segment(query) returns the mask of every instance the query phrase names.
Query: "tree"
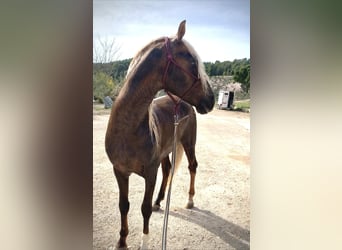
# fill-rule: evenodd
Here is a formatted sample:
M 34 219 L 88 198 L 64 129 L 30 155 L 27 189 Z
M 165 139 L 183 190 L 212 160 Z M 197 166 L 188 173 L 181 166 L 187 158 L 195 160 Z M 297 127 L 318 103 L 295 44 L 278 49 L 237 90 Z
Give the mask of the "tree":
M 110 95 L 114 88 L 114 84 L 115 85 L 113 80 L 110 76 L 103 72 L 99 71 L 93 73 L 93 91 L 94 99 L 96 99 L 103 103 L 103 101 L 104 97 Z
M 116 39 L 114 38 L 101 38 L 97 37 L 99 38 L 93 42 L 93 62 L 98 63 L 108 63 L 117 60 L 120 49 L 120 46 L 116 44 Z
M 111 71 L 110 75 L 111 75 L 113 79 L 115 79 L 119 81 L 122 81 L 126 75 L 129 65 L 132 59 L 126 59 L 124 60 L 116 61 L 112 63 L 111 67 Z
M 225 61 L 221 62 L 217 60 L 216 59 L 215 63 L 209 62 L 204 62 L 206 73 L 207 71 L 208 76 L 213 76 L 228 75 L 228 76 L 232 75 L 239 70 L 241 66 L 246 66 L 250 64 L 250 59 L 244 58 L 242 59 L 235 59 L 233 62 L 229 61 Z
M 247 65 L 240 65 L 240 67 L 234 71 L 234 81 L 241 83 L 241 86 L 243 90 L 247 93 L 249 92 L 250 86 L 250 64 L 245 64 Z

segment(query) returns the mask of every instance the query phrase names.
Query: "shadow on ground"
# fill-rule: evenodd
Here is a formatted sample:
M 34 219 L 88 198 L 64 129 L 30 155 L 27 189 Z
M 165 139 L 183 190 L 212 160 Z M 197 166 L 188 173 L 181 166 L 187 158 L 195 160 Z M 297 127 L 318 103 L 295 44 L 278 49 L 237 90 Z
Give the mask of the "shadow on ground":
M 207 210 L 202 210 L 198 208 L 194 207 L 193 209 L 189 209 L 179 208 L 175 211 L 170 211 L 170 215 L 187 221 L 196 224 L 200 226 L 219 237 L 228 244 L 236 249 L 241 250 L 245 250 L 250 249 L 250 231 L 245 229 L 218 216 Z

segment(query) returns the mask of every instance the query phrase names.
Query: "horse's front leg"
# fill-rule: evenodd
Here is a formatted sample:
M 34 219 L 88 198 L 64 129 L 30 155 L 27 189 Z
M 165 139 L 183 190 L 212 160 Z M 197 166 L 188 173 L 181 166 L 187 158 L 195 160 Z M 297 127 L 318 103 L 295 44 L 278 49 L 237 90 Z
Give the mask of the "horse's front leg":
M 119 206 L 121 217 L 121 223 L 120 238 L 117 244 L 116 248 L 121 249 L 126 249 L 127 247 L 126 240 L 128 233 L 128 226 L 127 215 L 129 210 L 128 191 L 128 183 L 129 179 L 128 176 L 123 175 L 122 173 L 114 168 L 114 172 L 116 177 L 119 189 Z
M 143 201 L 141 208 L 141 210 L 143 217 L 143 232 L 141 246 L 141 250 L 146 249 L 148 249 L 149 229 L 149 220 L 152 213 L 152 199 L 156 181 L 157 173 L 157 169 L 158 165 L 156 166 L 149 166 L 149 171 L 152 173 L 149 173 L 144 176 L 145 180 L 145 193 Z
M 162 167 L 162 171 L 163 177 L 162 182 L 158 196 L 153 206 L 153 211 L 158 211 L 160 208 L 160 203 L 164 198 L 167 185 L 171 168 L 171 164 L 168 156 L 164 158 L 161 163 Z

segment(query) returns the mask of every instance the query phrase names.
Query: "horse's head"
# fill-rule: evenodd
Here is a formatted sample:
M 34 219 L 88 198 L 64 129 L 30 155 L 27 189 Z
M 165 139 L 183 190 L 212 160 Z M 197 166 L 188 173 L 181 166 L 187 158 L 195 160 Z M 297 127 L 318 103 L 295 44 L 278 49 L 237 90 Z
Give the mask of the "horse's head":
M 165 44 L 164 48 L 167 61 L 163 77 L 163 86 L 166 91 L 175 95 L 196 107 L 196 109 L 199 113 L 203 114 L 207 113 L 213 109 L 215 101 L 214 95 L 209 83 L 209 79 L 205 71 L 204 66 L 195 50 L 193 48 L 188 42 L 183 39 L 185 32 L 185 21 L 182 21 L 179 26 L 177 36 L 173 38 L 165 38 Z
M 177 96 L 195 107 L 198 112 L 202 114 L 207 113 L 213 109 L 215 100 L 213 92 L 209 84 L 209 79 L 205 71 L 204 66 L 196 52 L 190 44 L 183 39 L 185 32 L 185 20 L 179 26 L 177 35 L 171 38 L 165 37 L 154 40 L 139 51 L 130 64 L 127 74 L 127 78 L 133 83 L 150 82 L 158 83 L 155 87 L 159 89 L 165 89 L 166 92 Z

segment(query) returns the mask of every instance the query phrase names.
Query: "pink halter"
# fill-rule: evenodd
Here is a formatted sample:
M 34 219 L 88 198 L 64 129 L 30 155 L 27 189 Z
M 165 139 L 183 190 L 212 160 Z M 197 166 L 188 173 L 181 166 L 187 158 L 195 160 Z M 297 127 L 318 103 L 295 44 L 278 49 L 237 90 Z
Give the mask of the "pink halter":
M 186 96 L 195 85 L 200 81 L 200 77 L 198 75 L 197 77 L 190 72 L 186 70 L 175 61 L 171 52 L 170 45 L 170 39 L 167 37 L 165 37 L 165 44 L 167 55 L 167 62 L 165 70 L 163 75 L 162 82 L 163 83 L 165 92 L 167 93 L 174 103 L 175 105 L 175 110 L 174 108 L 175 115 L 178 114 L 178 107 L 184 96 Z M 172 63 L 183 72 L 187 74 L 193 78 L 194 80 L 193 84 L 179 97 L 179 100 L 176 100 L 176 99 L 170 92 L 166 90 L 166 82 L 168 70 L 171 63 Z

